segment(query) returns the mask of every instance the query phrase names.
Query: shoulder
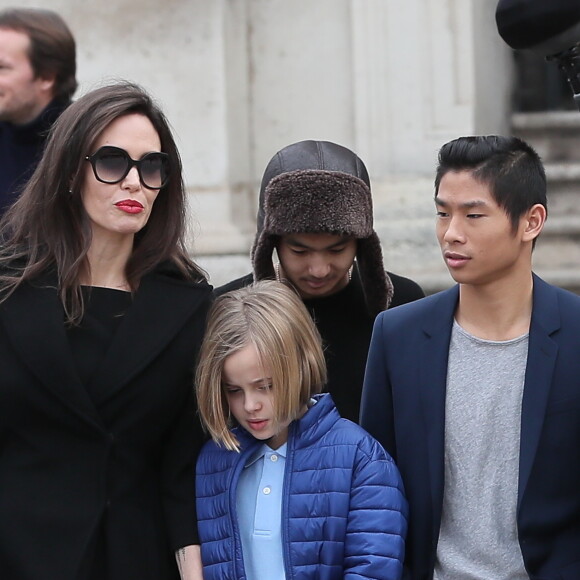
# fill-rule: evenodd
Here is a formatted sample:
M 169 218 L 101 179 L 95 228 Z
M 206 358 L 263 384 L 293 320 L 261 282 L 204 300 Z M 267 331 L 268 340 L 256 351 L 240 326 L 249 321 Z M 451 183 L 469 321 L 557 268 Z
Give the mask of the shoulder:
M 234 280 L 215 289 L 214 290 L 214 296 L 217 297 L 227 292 L 241 288 L 249 285 L 253 283 L 254 279 L 251 273 L 244 276 Z
M 560 310 L 572 315 L 580 309 L 580 296 L 572 292 L 553 285 L 547 282 L 535 274 L 533 276 L 533 304 L 534 314 L 538 315 L 547 310 L 549 315 L 550 310 L 556 307 Z
M 320 418 L 318 431 L 324 431 L 320 437 L 310 438 L 295 443 L 291 449 L 294 456 L 293 468 L 299 475 L 310 470 L 316 470 L 321 478 L 335 479 L 345 485 L 368 485 L 374 483 L 385 487 L 398 489 L 402 486 L 397 466 L 392 458 L 379 442 L 360 426 L 337 415 L 330 421 L 325 421 L 326 416 Z
M 571 336 L 577 334 L 576 330 L 580 322 L 580 296 L 564 289 L 554 286 L 546 282 L 537 276 L 534 276 L 533 306 L 532 317 L 532 329 L 542 329 L 548 332 L 558 328 L 566 332 L 561 336 L 568 336 L 567 332 L 572 332 Z
M 198 333 L 202 333 L 205 326 L 205 320 L 213 299 L 212 288 L 205 279 L 201 278 L 193 271 L 190 276 L 174 265 L 163 264 L 144 276 L 135 294 L 132 308 L 141 315 L 145 315 L 154 308 L 158 313 L 157 318 L 159 324 L 165 324 L 170 318 L 178 326 L 196 328 Z
M 453 318 L 459 296 L 458 285 L 449 289 L 403 305 L 381 312 L 375 320 L 371 342 L 371 350 L 387 343 L 394 356 L 409 355 L 417 352 L 416 345 L 427 335 L 442 338 L 451 332 Z
M 537 288 L 540 298 L 543 298 L 552 294 L 556 296 L 561 307 L 569 308 L 573 310 L 577 310 L 580 309 L 580 297 L 579 295 L 567 290 L 553 285 L 545 281 L 538 277 L 535 277 L 535 285 Z
M 328 441 L 334 445 L 352 445 L 359 459 L 365 462 L 384 461 L 394 464 L 393 460 L 380 443 L 365 430 L 357 424 L 345 418 L 340 418 L 329 432 Z
M 143 277 L 144 280 L 150 278 L 162 283 L 187 287 L 198 293 L 205 294 L 211 294 L 212 290 L 212 286 L 207 281 L 203 273 L 197 270 L 192 265 L 186 273 L 176 264 L 170 261 L 164 261 L 156 266 L 152 271 Z
M 394 292 L 390 307 L 390 308 L 423 298 L 425 294 L 421 287 L 414 281 L 408 278 L 390 272 L 386 272 L 392 283 Z
M 39 128 L 42 130 L 50 127 L 70 105 L 72 101 L 66 98 L 55 98 L 44 110 L 38 117 Z
M 376 324 L 388 323 L 389 324 L 406 324 L 410 322 L 424 320 L 426 317 L 440 313 L 446 317 L 449 311 L 454 311 L 458 296 L 458 286 L 454 286 L 446 290 L 422 298 L 382 312 L 377 317 Z
M 354 455 L 356 459 L 368 462 L 383 460 L 389 462 L 393 461 L 390 456 L 375 438 L 357 424 L 340 416 L 329 393 L 324 393 L 315 397 L 318 401 L 316 405 L 310 409 L 308 413 L 316 413 L 308 420 L 316 422 L 316 430 L 320 435 L 320 447 L 324 449 L 332 448 L 336 451 L 328 456 Z M 318 444 L 316 437 L 313 444 Z
M 387 504 L 401 511 L 405 508 L 403 485 L 400 473 L 394 460 L 379 442 L 360 426 L 342 417 L 333 427 L 325 438 L 323 452 L 318 457 L 317 467 L 323 466 L 329 473 L 338 468 L 335 477 L 345 477 L 347 472 L 351 488 L 359 490 L 352 499 L 351 509 L 358 509 L 364 505 L 369 506 L 374 505 L 383 507 Z M 391 498 L 385 504 L 385 497 Z

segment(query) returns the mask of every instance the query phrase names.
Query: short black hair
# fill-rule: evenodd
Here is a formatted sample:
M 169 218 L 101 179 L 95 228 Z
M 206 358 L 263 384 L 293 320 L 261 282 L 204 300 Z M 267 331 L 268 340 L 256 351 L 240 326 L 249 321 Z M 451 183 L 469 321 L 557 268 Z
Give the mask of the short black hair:
M 439 152 L 435 181 L 435 197 L 437 197 L 441 180 L 447 172 L 469 171 L 476 180 L 488 186 L 495 202 L 506 211 L 515 232 L 520 217 L 534 205 L 541 204 L 547 209 L 546 180 L 545 172 L 541 159 L 534 149 L 524 141 L 516 137 L 491 135 L 461 137 L 451 141 L 442 146 Z

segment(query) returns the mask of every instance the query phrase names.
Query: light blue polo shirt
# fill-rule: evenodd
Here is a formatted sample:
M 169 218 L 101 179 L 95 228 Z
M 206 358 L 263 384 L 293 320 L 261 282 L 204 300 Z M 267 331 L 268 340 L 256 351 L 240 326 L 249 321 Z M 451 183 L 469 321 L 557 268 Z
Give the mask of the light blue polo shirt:
M 274 451 L 267 444 L 263 444 L 248 460 L 241 475 L 237 490 L 236 503 L 245 569 L 247 580 L 285 580 L 281 530 L 282 497 L 287 443 Z

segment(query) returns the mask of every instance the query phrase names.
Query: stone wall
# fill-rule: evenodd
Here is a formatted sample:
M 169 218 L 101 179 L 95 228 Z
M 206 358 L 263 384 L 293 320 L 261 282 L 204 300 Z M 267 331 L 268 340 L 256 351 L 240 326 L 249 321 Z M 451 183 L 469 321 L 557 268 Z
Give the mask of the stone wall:
M 450 283 L 440 258 L 433 233 L 432 176 L 440 144 L 463 134 L 506 132 L 508 125 L 511 56 L 496 33 L 494 18 L 496 0 L 206 0 L 119 0 L 95 3 L 83 0 L 20 0 L 20 6 L 42 6 L 60 11 L 77 37 L 80 94 L 111 79 L 124 78 L 143 84 L 160 102 L 173 125 L 183 157 L 192 211 L 192 250 L 218 284 L 248 270 L 247 254 L 253 236 L 258 184 L 267 161 L 277 150 L 291 142 L 308 138 L 332 140 L 356 150 L 367 165 L 373 185 L 377 229 L 384 244 L 386 267 L 435 288 Z M 2 0 L 0 6 L 12 5 Z

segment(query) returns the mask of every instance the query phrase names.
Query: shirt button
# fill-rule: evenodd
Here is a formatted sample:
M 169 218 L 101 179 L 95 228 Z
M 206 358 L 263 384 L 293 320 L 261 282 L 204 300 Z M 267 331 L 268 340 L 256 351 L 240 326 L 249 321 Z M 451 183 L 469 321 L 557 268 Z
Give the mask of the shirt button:
M 278 460 L 278 456 L 276 454 L 272 454 L 274 455 L 271 455 L 271 460 L 272 462 L 276 462 Z
M 265 495 L 269 495 L 271 492 L 271 488 L 269 487 L 265 487 L 264 489 L 263 487 L 263 492 Z

